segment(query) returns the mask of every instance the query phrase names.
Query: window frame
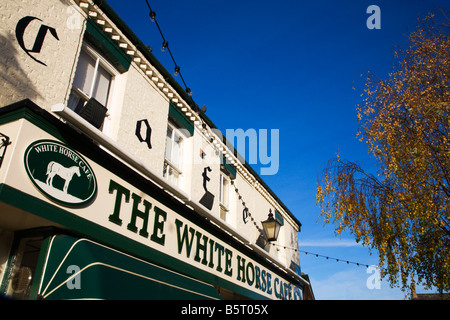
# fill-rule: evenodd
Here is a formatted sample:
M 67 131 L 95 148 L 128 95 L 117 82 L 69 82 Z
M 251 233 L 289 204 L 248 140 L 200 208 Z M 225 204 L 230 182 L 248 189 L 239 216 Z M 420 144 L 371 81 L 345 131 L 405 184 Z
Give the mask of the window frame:
M 225 173 L 221 171 L 220 173 L 219 188 L 219 200 L 220 214 L 220 218 L 225 221 L 229 220 L 228 219 L 228 214 L 230 210 L 230 179 Z M 225 181 L 226 183 L 226 189 L 225 191 L 223 187 Z
M 166 141 L 165 145 L 164 158 L 163 177 L 170 181 L 169 170 L 171 169 L 175 171 L 176 175 L 176 184 L 180 187 L 180 178 L 183 174 L 183 157 L 185 150 L 184 151 L 186 140 L 185 142 L 185 137 L 179 129 L 170 121 L 168 121 L 167 129 L 165 137 L 165 141 Z M 176 134 L 181 140 L 178 158 L 180 163 L 177 165 L 170 159 L 166 158 L 167 152 L 167 141 L 168 137 L 167 132 L 170 128 L 171 132 L 171 155 L 173 151 L 173 147 L 175 143 L 174 138 Z
M 81 49 L 80 54 L 78 58 L 76 67 L 74 77 L 72 81 L 71 90 L 68 99 L 69 102 L 70 97 L 73 93 L 83 100 L 84 100 L 84 106 L 90 98 L 91 100 L 94 90 L 96 81 L 95 81 L 98 75 L 99 66 L 103 68 L 111 77 L 108 90 L 107 98 L 105 107 L 109 110 L 111 106 L 111 103 L 115 88 L 116 77 L 120 74 L 118 70 L 112 65 L 107 61 L 105 57 L 91 46 L 88 43 L 84 42 Z M 95 66 L 94 73 L 92 76 L 93 81 L 90 88 L 90 92 L 85 92 L 79 88 L 75 86 L 75 79 L 78 68 L 80 61 L 82 51 L 88 55 L 95 60 Z M 106 117 L 110 116 L 109 112 L 107 112 Z

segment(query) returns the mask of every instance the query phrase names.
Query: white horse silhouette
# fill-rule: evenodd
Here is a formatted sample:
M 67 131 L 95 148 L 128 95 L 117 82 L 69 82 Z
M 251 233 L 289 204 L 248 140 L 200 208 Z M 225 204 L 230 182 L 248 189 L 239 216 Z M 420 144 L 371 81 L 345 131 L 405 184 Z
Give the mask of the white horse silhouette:
M 53 179 L 55 175 L 57 175 L 61 177 L 65 182 L 63 189 L 63 192 L 67 194 L 67 190 L 70 183 L 72 179 L 74 174 L 76 174 L 79 178 L 80 176 L 80 170 L 78 166 L 74 166 L 69 168 L 67 168 L 56 162 L 53 161 L 48 164 L 47 169 L 46 176 L 47 174 L 46 184 L 52 187 Z

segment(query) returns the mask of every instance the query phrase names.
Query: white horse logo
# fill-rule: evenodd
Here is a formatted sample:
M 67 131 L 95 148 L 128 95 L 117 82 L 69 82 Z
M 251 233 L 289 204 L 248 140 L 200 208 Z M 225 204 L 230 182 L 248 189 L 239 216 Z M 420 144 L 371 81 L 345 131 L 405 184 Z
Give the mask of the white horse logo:
M 65 179 L 65 183 L 63 187 L 63 192 L 67 194 L 67 190 L 70 183 L 72 179 L 74 174 L 76 174 L 79 178 L 80 176 L 80 170 L 78 166 L 74 166 L 69 168 L 67 168 L 56 162 L 53 161 L 48 164 L 47 169 L 46 176 L 47 174 L 46 184 L 52 187 L 53 179 L 55 175 L 56 175 L 60 176 L 64 181 Z

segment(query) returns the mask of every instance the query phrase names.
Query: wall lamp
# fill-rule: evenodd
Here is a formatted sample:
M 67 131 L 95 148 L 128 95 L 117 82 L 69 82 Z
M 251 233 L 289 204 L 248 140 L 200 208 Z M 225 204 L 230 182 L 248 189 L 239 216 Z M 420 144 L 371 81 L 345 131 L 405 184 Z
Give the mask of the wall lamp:
M 261 222 L 263 226 L 264 231 L 269 242 L 277 240 L 278 236 L 281 226 L 280 222 L 276 219 L 274 217 L 272 213 L 272 210 L 270 208 L 269 212 L 268 219 L 264 221 Z

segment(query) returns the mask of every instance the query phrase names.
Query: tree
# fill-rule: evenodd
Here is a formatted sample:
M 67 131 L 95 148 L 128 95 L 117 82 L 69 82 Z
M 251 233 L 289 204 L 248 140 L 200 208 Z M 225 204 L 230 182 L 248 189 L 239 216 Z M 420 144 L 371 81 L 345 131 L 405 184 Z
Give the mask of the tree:
M 450 89 L 450 41 L 448 25 L 439 25 L 434 15 L 430 15 L 419 23 L 417 30 L 409 35 L 407 48 L 395 52 L 396 61 L 393 70 L 386 79 L 382 80 L 370 73 L 366 80 L 364 106 L 356 108 L 360 127 L 358 135 L 361 141 L 365 141 L 378 166 L 376 176 L 365 171 L 360 164 L 336 158 L 329 161 L 319 176 L 317 186 L 317 200 L 325 223 L 335 223 L 337 235 L 348 229 L 364 246 L 378 251 L 382 277 L 388 277 L 391 286 L 399 286 L 407 292 L 415 287 L 416 281 L 428 287 L 435 286 L 442 292 L 450 290 Z

